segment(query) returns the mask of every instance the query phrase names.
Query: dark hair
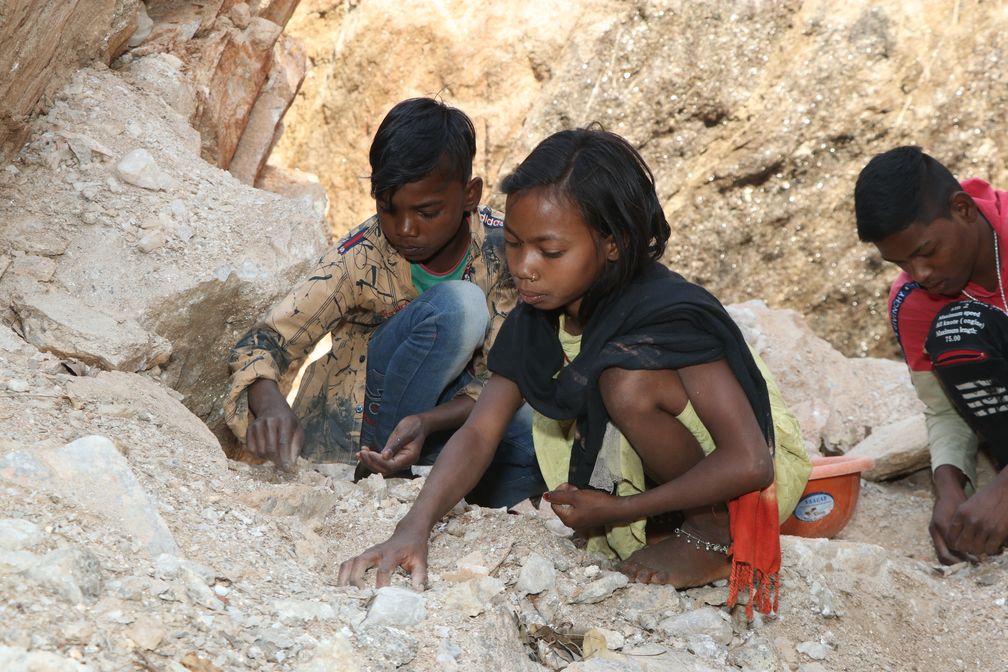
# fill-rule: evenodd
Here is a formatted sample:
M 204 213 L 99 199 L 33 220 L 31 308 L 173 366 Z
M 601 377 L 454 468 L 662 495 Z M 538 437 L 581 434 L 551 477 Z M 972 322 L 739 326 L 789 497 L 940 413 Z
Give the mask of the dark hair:
M 901 146 L 873 157 L 860 173 L 855 186 L 855 209 L 858 235 L 861 241 L 876 243 L 893 234 L 903 230 L 915 222 L 930 222 L 939 217 L 950 215 L 950 196 L 963 188 L 945 166 L 915 146 Z
M 476 150 L 475 131 L 472 121 L 460 110 L 430 98 L 413 98 L 399 102 L 388 112 L 377 130 L 369 152 L 371 171 L 371 197 L 385 201 L 391 200 L 396 190 L 405 184 L 423 179 L 437 169 L 443 170 L 446 177 L 455 178 L 465 184 L 471 178 L 472 164 Z
M 648 264 L 660 258 L 671 233 L 656 192 L 653 174 L 638 152 L 623 138 L 594 124 L 588 128 L 560 131 L 543 140 L 515 170 L 502 181 L 502 191 L 509 195 L 537 188 L 545 188 L 576 206 L 587 224 L 604 237 L 612 236 L 619 252 L 618 261 L 608 264 L 582 300 L 578 318 L 585 322 L 593 312 L 627 286 Z

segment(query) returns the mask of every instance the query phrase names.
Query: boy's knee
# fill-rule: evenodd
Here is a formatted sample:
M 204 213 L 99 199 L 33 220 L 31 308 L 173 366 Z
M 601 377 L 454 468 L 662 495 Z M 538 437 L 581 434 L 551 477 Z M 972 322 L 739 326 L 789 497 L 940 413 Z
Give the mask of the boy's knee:
M 448 281 L 439 284 L 424 293 L 433 295 L 427 297 L 428 302 L 435 306 L 440 318 L 449 320 L 453 329 L 457 329 L 466 343 L 473 343 L 473 350 L 482 343 L 490 326 L 490 318 L 485 295 L 478 285 L 467 281 Z

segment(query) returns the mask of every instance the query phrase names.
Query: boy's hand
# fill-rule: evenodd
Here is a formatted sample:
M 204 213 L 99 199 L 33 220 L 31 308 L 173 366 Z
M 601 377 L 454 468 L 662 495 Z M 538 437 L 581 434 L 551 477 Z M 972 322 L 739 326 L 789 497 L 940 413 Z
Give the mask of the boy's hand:
M 379 452 L 363 445 L 357 456 L 361 463 L 372 472 L 388 475 L 408 469 L 419 460 L 423 445 L 429 433 L 422 415 L 413 415 L 402 418 L 390 435 L 385 447 Z
M 256 418 L 249 424 L 246 435 L 247 450 L 256 456 L 272 461 L 276 466 L 288 471 L 293 470 L 304 441 L 304 432 L 297 417 L 281 394 L 275 382 L 270 380 L 261 379 L 254 382 L 249 388 L 249 406 Z
M 355 557 L 343 562 L 340 566 L 337 586 L 352 585 L 364 588 L 364 576 L 370 568 L 377 568 L 375 583 L 377 588 L 390 585 L 391 575 L 398 566 L 410 573 L 413 590 L 424 591 L 427 578 L 427 565 L 428 549 L 426 535 L 404 530 L 398 530 L 385 542 L 372 547 Z
M 618 511 L 621 498 L 597 490 L 587 489 L 579 489 L 568 483 L 563 483 L 554 490 L 543 494 L 543 498 L 550 503 L 554 512 L 566 526 L 576 530 L 588 529 L 621 521 Z

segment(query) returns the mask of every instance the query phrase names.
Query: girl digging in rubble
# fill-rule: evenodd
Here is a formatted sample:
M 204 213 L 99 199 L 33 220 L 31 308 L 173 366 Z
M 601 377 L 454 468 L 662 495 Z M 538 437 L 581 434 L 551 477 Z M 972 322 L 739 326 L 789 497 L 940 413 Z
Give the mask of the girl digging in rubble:
M 512 414 L 527 400 L 536 412 L 533 433 L 537 458 L 550 490 L 544 496 L 563 523 L 587 535 L 589 548 L 622 559 L 619 569 L 636 581 L 688 587 L 730 577 L 730 604 L 743 588 L 754 595 L 748 604 L 766 612 L 775 609 L 780 561 L 779 522 L 792 511 L 811 471 L 794 419 L 781 402 L 775 382 L 747 346 L 738 328 L 715 297 L 658 263 L 670 235 L 649 168 L 634 148 L 618 135 L 593 128 L 559 132 L 542 141 L 502 184 L 507 197 L 505 221 L 506 257 L 522 301 L 507 318 L 491 350 L 488 365 L 493 374 L 467 422 L 444 448 L 416 501 L 390 539 L 341 564 L 339 583 L 361 585 L 367 569 L 377 567 L 376 584 L 386 585 L 397 566 L 409 571 L 417 589 L 426 583 L 427 541 L 432 527 L 481 477 Z M 668 535 L 645 534 L 670 520 Z

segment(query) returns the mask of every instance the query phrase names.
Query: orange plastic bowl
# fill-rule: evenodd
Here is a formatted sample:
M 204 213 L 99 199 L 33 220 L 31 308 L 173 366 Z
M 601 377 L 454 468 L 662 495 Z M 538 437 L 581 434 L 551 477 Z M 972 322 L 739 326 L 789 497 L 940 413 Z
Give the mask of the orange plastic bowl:
M 781 533 L 805 537 L 820 537 L 831 538 L 841 531 L 852 515 L 859 497 L 861 472 L 872 467 L 875 461 L 868 457 L 835 456 L 811 459 L 813 469 L 805 489 L 794 511 L 781 526 Z

